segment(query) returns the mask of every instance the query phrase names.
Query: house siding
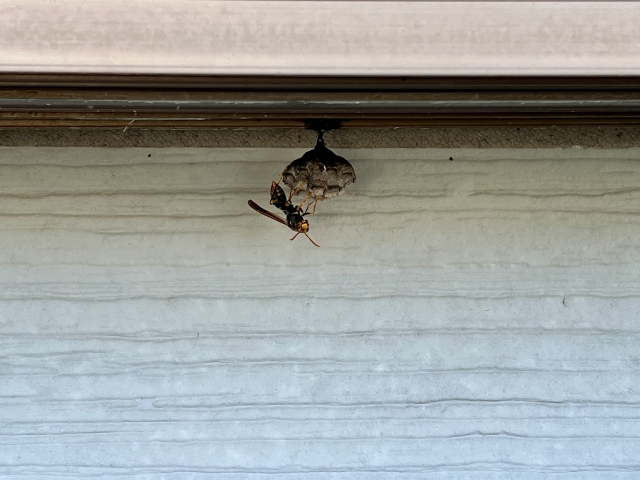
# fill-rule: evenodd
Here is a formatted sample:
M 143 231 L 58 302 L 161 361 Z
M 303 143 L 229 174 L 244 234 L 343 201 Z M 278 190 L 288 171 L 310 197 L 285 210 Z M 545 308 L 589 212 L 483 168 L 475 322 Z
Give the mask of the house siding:
M 343 197 L 320 203 L 309 232 L 321 249 L 301 237 L 290 243 L 291 231 L 248 209 L 248 198 L 267 208 L 269 183 L 305 149 L 265 148 L 53 148 L 7 147 L 0 150 L 0 478 L 238 479 L 243 478 L 392 479 L 636 479 L 640 474 L 640 166 L 638 149 L 342 149 L 337 152 L 353 162 L 358 178 Z

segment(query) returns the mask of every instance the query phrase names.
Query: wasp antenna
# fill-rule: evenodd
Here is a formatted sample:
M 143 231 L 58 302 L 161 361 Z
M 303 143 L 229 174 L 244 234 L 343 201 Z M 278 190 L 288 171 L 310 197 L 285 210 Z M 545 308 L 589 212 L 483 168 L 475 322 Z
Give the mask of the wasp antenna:
M 297 233 L 289 240 L 292 241 L 298 236 L 300 232 Z
M 311 239 L 311 237 L 307 236 L 309 235 L 305 233 L 305 236 L 309 239 L 311 243 L 317 247 L 321 247 Z

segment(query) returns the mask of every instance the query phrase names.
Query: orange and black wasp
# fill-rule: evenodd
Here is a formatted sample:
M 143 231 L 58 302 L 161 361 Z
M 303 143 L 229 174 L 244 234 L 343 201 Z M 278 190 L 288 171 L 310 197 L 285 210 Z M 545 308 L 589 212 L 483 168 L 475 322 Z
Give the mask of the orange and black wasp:
M 274 181 L 272 184 L 270 192 L 271 196 L 270 204 L 281 210 L 286 216 L 286 220 L 277 215 L 264 209 L 251 200 L 248 201 L 248 205 L 257 212 L 282 224 L 287 226 L 297 233 L 289 240 L 294 240 L 300 233 L 304 234 L 314 246 L 319 247 L 308 235 L 309 227 L 309 223 L 303 216 L 315 214 L 315 206 L 318 201 L 314 202 L 314 208 L 312 212 L 308 212 L 310 204 L 307 207 L 304 213 L 302 213 L 302 207 L 309 197 L 303 201 L 300 205 L 295 206 L 291 203 L 291 199 L 297 192 L 292 192 L 288 199 L 282 188 Z

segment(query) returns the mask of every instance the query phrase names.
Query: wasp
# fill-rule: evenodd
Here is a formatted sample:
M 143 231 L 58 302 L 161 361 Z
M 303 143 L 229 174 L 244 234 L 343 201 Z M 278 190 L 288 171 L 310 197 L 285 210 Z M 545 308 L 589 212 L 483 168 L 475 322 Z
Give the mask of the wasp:
M 273 180 L 271 187 L 270 192 L 271 198 L 269 203 L 282 211 L 286 216 L 286 220 L 275 214 L 264 209 L 251 200 L 248 201 L 248 205 L 257 212 L 282 224 L 287 226 L 297 233 L 289 240 L 293 240 L 301 233 L 307 237 L 314 246 L 319 247 L 308 235 L 309 227 L 309 223 L 303 216 L 314 214 L 317 201 L 313 202 L 314 206 L 312 213 L 308 211 L 311 204 L 310 202 L 303 214 L 302 207 L 309 197 L 300 204 L 295 206 L 291 203 L 291 199 L 297 192 L 292 192 L 288 199 L 282 188 Z

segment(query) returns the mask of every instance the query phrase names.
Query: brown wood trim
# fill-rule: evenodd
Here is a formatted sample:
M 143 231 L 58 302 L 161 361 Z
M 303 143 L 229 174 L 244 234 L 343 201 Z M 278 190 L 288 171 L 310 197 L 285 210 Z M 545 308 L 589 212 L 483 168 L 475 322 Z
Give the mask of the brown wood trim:
M 193 129 L 230 127 L 237 128 L 283 127 L 303 128 L 310 119 L 333 119 L 348 127 L 515 126 L 574 125 L 640 125 L 640 77 L 325 77 L 227 76 L 6 74 L 0 74 L 0 128 L 38 128 L 47 127 L 148 129 L 159 128 Z
M 221 128 L 304 128 L 310 119 L 306 117 L 297 118 L 287 115 L 237 116 L 209 115 L 203 116 L 187 115 L 171 117 L 152 115 L 137 118 L 114 114 L 78 115 L 20 113 L 0 114 L 0 128 L 42 128 L 46 127 L 67 128 L 121 128 L 124 132 L 128 129 L 198 129 Z M 363 116 L 340 119 L 340 128 L 354 128 L 427 127 L 463 127 L 482 126 L 507 127 L 530 126 L 599 126 L 640 125 L 640 115 L 622 116 L 618 114 L 605 114 L 577 116 L 519 115 L 497 114 L 491 116 L 466 114 L 465 115 Z M 335 117 L 317 116 L 313 119 L 326 119 L 336 121 Z

